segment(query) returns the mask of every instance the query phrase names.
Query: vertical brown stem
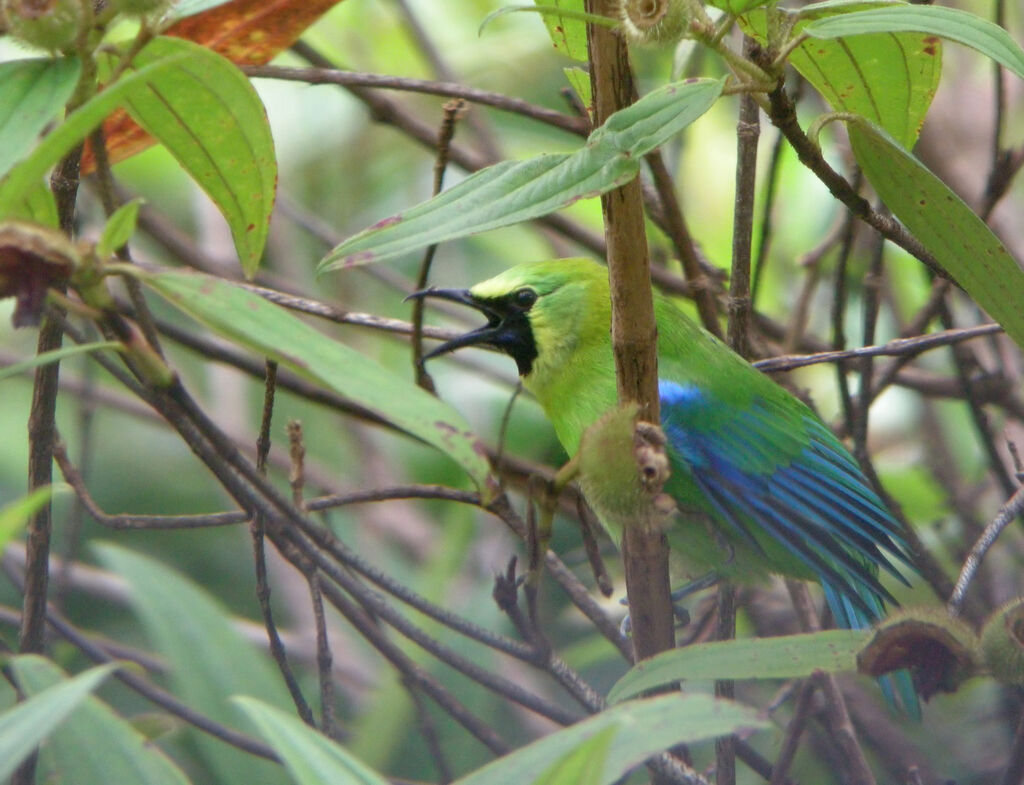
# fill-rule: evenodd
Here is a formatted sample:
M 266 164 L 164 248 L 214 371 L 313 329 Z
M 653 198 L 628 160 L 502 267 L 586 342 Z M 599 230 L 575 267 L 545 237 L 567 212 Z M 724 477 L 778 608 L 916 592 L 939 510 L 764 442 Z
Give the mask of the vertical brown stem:
M 613 353 L 615 358 L 619 402 L 638 402 L 642 419 L 660 422 L 657 376 L 656 329 L 640 183 L 636 179 L 602 197 L 611 292 Z M 675 645 L 668 570 L 668 545 L 663 533 L 655 527 L 639 525 L 625 528 L 623 551 L 636 658 L 641 660 Z M 600 125 L 613 113 L 631 102 L 633 87 L 627 47 L 622 37 L 607 28 L 587 25 L 595 122 Z M 613 16 L 612 0 L 587 0 L 586 9 L 591 13 Z
M 52 532 L 52 506 L 48 500 L 33 516 L 27 528 L 25 574 L 22 619 L 19 635 L 19 652 L 24 653 L 42 653 L 45 645 L 46 610 L 49 578 L 49 560 Z M 58 387 L 59 363 L 49 363 L 36 369 L 28 427 L 29 447 L 28 470 L 28 492 L 51 484 L 54 442 L 56 438 L 55 416 Z M 81 146 L 77 146 L 60 162 L 51 177 L 51 187 L 56 201 L 60 226 L 69 237 L 72 229 L 79 178 Z M 60 319 L 47 315 L 40 330 L 37 342 L 37 354 L 61 348 L 63 334 Z M 36 757 L 34 753 L 12 774 L 11 785 L 31 785 L 35 778 Z
M 716 785 L 736 785 L 736 736 L 730 735 L 716 740 L 715 744 L 716 756 Z M 729 640 L 735 637 L 736 610 L 735 593 L 729 582 L 721 582 L 718 588 L 718 619 L 717 640 Z M 735 683 L 731 680 L 720 680 L 715 683 L 715 693 L 717 697 L 732 699 L 735 695 Z

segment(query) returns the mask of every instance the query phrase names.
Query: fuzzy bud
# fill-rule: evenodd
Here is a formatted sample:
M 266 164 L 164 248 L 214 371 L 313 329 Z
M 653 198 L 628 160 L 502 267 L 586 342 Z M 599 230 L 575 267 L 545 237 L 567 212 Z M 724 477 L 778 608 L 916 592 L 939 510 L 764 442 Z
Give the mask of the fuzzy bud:
M 1004 684 L 1017 685 L 1024 685 L 1024 598 L 1017 598 L 998 609 L 990 616 L 983 628 L 981 638 L 981 651 L 984 662 L 995 679 Z
M 79 33 L 83 21 L 81 0 L 0 0 L 3 16 L 10 36 L 32 47 L 44 49 L 52 52 L 65 50 L 73 45 Z
M 637 43 L 650 44 L 672 44 L 683 38 L 688 28 L 690 17 L 685 0 L 621 0 L 619 11 L 623 29 L 629 38 Z

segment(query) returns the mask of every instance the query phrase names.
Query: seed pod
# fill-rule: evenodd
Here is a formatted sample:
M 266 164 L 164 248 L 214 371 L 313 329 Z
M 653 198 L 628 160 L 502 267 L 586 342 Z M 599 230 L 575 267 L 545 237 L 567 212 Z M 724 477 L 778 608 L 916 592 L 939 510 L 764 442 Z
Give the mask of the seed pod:
M 976 672 L 975 656 L 977 637 L 974 631 L 960 619 L 951 616 L 942 608 L 903 608 L 876 624 L 874 635 L 857 657 L 859 671 L 876 677 L 892 671 L 907 668 L 912 670 L 916 689 L 926 701 L 937 692 L 954 692 L 962 682 Z
M 1017 685 L 1024 685 L 1024 598 L 1017 598 L 998 609 L 989 617 L 983 628 L 981 638 L 981 651 L 984 662 L 994 678 L 1004 684 Z
M 8 33 L 13 38 L 31 46 L 53 52 L 67 49 L 73 45 L 80 31 L 83 19 L 80 0 L 2 0 L 2 10 Z
M 685 36 L 689 22 L 689 14 L 684 0 L 621 0 L 619 10 L 623 28 L 630 39 L 636 42 L 646 44 L 673 44 Z

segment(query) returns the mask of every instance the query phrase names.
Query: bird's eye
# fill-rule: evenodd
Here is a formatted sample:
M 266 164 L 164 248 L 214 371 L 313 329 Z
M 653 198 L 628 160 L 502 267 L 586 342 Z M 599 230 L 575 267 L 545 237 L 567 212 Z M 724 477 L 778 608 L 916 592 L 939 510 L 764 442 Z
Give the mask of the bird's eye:
M 512 300 L 515 306 L 524 310 L 531 308 L 538 298 L 537 292 L 529 288 L 523 288 L 513 293 Z

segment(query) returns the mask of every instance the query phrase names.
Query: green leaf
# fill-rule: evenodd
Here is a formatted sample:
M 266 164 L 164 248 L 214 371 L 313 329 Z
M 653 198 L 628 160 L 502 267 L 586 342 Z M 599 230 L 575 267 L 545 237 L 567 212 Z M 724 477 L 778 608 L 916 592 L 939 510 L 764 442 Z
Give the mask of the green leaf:
M 110 673 L 117 669 L 118 664 L 112 663 L 93 668 L 71 679 L 49 688 L 22 702 L 0 715 L 0 779 L 5 781 L 39 744 L 44 739 L 67 718 Z
M 440 449 L 463 467 L 485 496 L 492 484 L 489 463 L 482 443 L 473 435 L 463 417 L 448 405 L 352 349 L 327 337 L 285 310 L 244 289 L 217 278 L 185 272 L 168 272 L 144 276 L 143 281 L 176 306 L 222 336 L 278 361 L 300 376 L 333 390 L 376 413 L 402 430 Z
M 608 702 L 615 703 L 657 687 L 684 680 L 745 679 L 783 679 L 807 676 L 815 671 L 838 672 L 856 670 L 856 655 L 871 636 L 870 630 L 830 630 L 822 632 L 765 638 L 743 639 L 699 644 L 663 652 L 635 666 L 616 683 L 608 694 Z
M 533 785 L 577 785 L 581 783 L 595 783 L 599 781 L 604 769 L 610 744 L 618 729 L 615 725 L 610 725 L 582 742 L 571 750 L 534 781 Z
M 80 354 L 90 353 L 96 351 L 121 348 L 122 344 L 117 341 L 104 341 L 92 343 L 69 346 L 35 355 L 23 361 L 0 367 L 0 381 L 23 373 L 36 367 L 60 361 L 68 357 Z
M 585 146 L 574 153 L 545 155 L 523 161 L 505 161 L 480 171 L 437 196 L 398 215 L 386 219 L 337 246 L 319 263 L 318 272 L 368 263 L 407 253 L 425 246 L 540 217 L 584 198 L 595 197 L 636 177 L 643 156 L 667 141 L 707 111 L 720 95 L 724 84 L 723 80 L 695 79 L 666 85 L 616 113 L 591 134 Z
M 61 484 L 40 487 L 12 503 L 0 508 L 0 553 L 5 546 L 14 539 L 27 524 L 30 518 L 50 500 L 54 492 L 67 490 L 67 486 Z
M 212 199 L 228 222 L 245 275 L 255 275 L 266 241 L 275 198 L 277 170 L 273 141 L 264 107 L 247 77 L 231 62 L 207 48 L 183 39 L 164 37 L 152 41 L 135 57 L 135 65 L 142 66 L 181 56 L 174 66 L 159 73 L 127 94 L 126 107 L 136 121 L 161 142 Z
M 51 190 L 45 181 L 40 180 L 27 190 L 20 204 L 7 212 L 7 218 L 25 220 L 53 228 L 59 228 L 59 221 L 55 199 Z
M 59 114 L 71 96 L 78 81 L 82 66 L 77 58 L 16 60 L 0 64 L 0 177 L 6 174 L 16 162 L 29 153 L 45 126 Z
M 39 143 L 30 155 L 11 169 L 0 184 L 0 221 L 15 214 L 23 216 L 25 202 L 39 185 L 45 173 L 76 145 L 83 141 L 104 118 L 120 106 L 130 92 L 145 84 L 148 79 L 155 78 L 174 67 L 187 56 L 178 54 L 150 64 L 123 78 L 96 95 L 71 114 Z
M 591 107 L 592 103 L 592 90 L 588 71 L 582 68 L 573 66 L 562 69 L 568 82 L 576 93 L 583 107 Z
M 40 766 L 42 781 L 73 782 L 77 785 L 108 785 L 112 783 L 130 783 L 134 785 L 188 785 L 188 779 L 160 750 L 98 698 L 88 697 L 50 737 L 44 748 Z M 60 684 L 66 679 L 66 674 L 50 661 L 40 657 L 21 657 L 13 661 L 12 665 L 18 685 L 30 696 Z
M 934 36 L 917 33 L 881 33 L 833 40 L 808 40 L 791 52 L 789 61 L 822 95 L 835 111 L 862 115 L 876 122 L 910 149 L 915 143 L 938 85 L 941 74 L 941 43 Z M 766 12 L 760 12 L 745 18 L 747 29 L 763 43 L 766 39 Z M 817 8 L 817 12 L 845 13 L 864 8 L 865 3 L 861 0 L 854 4 L 846 2 Z M 801 32 L 811 23 L 803 12 L 794 29 L 795 33 Z M 769 9 L 768 14 L 779 13 Z
M 343 748 L 294 716 L 248 696 L 236 696 L 232 699 L 246 714 L 282 760 L 297 785 L 388 785 L 388 780 L 373 771 Z
M 587 785 L 610 785 L 636 766 L 658 753 L 680 743 L 691 743 L 769 726 L 755 709 L 705 694 L 670 694 L 647 699 L 626 702 L 536 741 L 457 780 L 453 785 L 518 785 L 534 781 L 586 740 L 610 728 L 618 728 L 608 748 L 607 758 L 600 776 L 586 781 Z
M 835 38 L 872 33 L 918 32 L 933 35 L 959 42 L 988 56 L 1020 77 L 1024 79 L 1024 51 L 1004 29 L 973 14 L 957 9 L 927 5 L 901 5 L 853 12 L 812 21 L 802 29 L 804 33 L 817 38 Z
M 96 248 L 97 254 L 102 258 L 108 257 L 128 242 L 135 231 L 139 209 L 145 200 L 136 198 L 120 206 L 108 219 Z
M 583 62 L 588 62 L 588 54 L 586 32 L 586 22 L 577 16 L 568 16 L 546 13 L 543 18 L 546 27 L 556 50 L 572 59 Z M 580 14 L 585 12 L 583 0 L 552 0 L 546 3 L 539 0 L 534 0 L 538 6 L 552 6 Z
M 1024 272 L 990 228 L 951 190 L 911 154 L 880 129 L 865 121 L 848 123 L 849 134 L 854 155 L 864 174 L 882 200 L 892 212 L 981 307 L 985 309 L 1020 347 L 1024 347 Z
M 291 702 L 276 670 L 265 655 L 244 640 L 236 630 L 228 613 L 216 598 L 177 572 L 150 558 L 109 543 L 93 545 L 101 561 L 108 569 L 124 577 L 130 586 L 130 599 L 150 642 L 166 662 L 175 695 L 210 718 L 229 727 L 239 728 L 238 717 L 228 700 L 231 695 L 242 693 L 252 694 L 273 705 L 290 706 Z M 279 766 L 229 746 L 205 734 L 188 729 L 202 755 L 216 775 L 213 779 L 219 785 L 275 785 L 285 780 Z

